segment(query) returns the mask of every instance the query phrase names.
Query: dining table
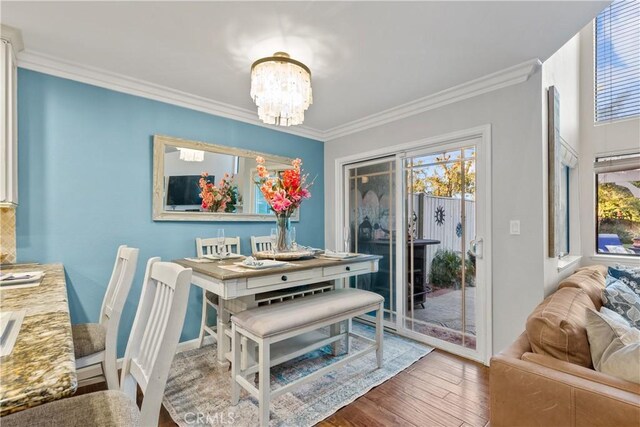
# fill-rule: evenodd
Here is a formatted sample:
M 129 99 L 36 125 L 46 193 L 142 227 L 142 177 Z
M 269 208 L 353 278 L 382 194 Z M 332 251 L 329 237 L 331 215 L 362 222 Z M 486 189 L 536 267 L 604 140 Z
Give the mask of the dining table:
M 65 276 L 63 264 L 29 264 L 1 266 L 1 273 L 16 273 L 36 271 L 43 271 L 44 275 L 36 287 L 32 284 L 0 286 L 0 314 L 19 313 L 22 321 L 10 354 L 0 357 L 0 417 L 74 394 L 77 386 L 74 351 Z M 6 339 L 3 333 L 2 340 Z
M 222 366 L 227 366 L 231 360 L 231 336 L 230 319 L 232 315 L 261 305 L 274 303 L 347 286 L 350 277 L 378 272 L 378 262 L 382 257 L 375 255 L 358 254 L 346 259 L 333 259 L 320 256 L 290 261 L 281 266 L 262 269 L 253 269 L 245 267 L 238 259 L 234 259 L 206 262 L 202 260 L 177 259 L 173 261 L 193 270 L 192 284 L 200 288 L 205 292 L 211 292 L 218 296 L 217 325 L 217 361 Z M 337 339 L 342 335 L 337 324 L 330 328 L 330 334 Z M 299 339 L 303 346 L 313 346 L 311 335 Z M 292 353 L 296 351 L 293 344 L 282 352 Z M 317 340 L 327 340 L 321 335 L 317 335 Z M 337 347 L 334 341 L 334 354 Z

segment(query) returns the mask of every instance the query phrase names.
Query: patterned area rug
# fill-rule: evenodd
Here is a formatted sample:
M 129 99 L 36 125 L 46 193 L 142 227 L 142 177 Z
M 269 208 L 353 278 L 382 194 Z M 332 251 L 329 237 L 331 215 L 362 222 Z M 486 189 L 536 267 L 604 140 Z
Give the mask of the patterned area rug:
M 364 394 L 372 388 L 389 379 L 432 351 L 431 347 L 385 332 L 384 339 L 384 368 L 376 369 L 375 353 L 371 353 L 275 399 L 271 403 L 271 426 L 312 426 Z M 209 425 L 258 426 L 258 412 L 257 401 L 243 390 L 239 404 L 234 407 L 230 405 L 230 374 L 228 370 L 219 368 L 216 361 L 215 344 L 177 354 L 173 362 L 167 384 L 163 403 L 175 422 L 180 426 Z M 271 387 L 275 389 L 317 369 L 335 362 L 344 356 L 332 357 L 330 345 L 275 367 L 271 371 Z M 373 339 L 374 328 L 354 321 L 353 326 L 354 332 Z M 352 351 L 363 349 L 368 345 L 361 340 L 352 339 Z

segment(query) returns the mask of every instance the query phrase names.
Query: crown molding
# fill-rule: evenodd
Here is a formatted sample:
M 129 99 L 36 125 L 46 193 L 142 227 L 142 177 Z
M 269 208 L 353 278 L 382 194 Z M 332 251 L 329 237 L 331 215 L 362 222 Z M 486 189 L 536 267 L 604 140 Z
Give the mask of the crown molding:
M 482 94 L 527 81 L 541 66 L 540 60 L 536 58 L 485 76 L 419 99 L 373 114 L 324 131 L 324 141 L 329 142 L 338 138 L 418 114 Z
M 207 98 L 101 69 L 80 64 L 37 52 L 26 50 L 18 53 L 18 66 L 27 69 L 81 82 L 182 107 L 267 128 L 272 130 L 296 135 L 326 142 L 368 129 L 418 114 L 499 89 L 524 82 L 539 69 L 541 62 L 536 58 L 445 90 L 335 127 L 325 131 L 304 126 L 280 127 L 264 124 L 258 119 L 255 111 L 212 100 Z M 19 35 L 20 31 L 3 25 L 1 30 L 4 38 L 5 28 L 9 28 Z
M 0 24 L 0 38 L 9 42 L 13 47 L 15 53 L 22 51 L 24 47 L 21 31 L 18 29 L 4 24 Z
M 27 69 L 52 75 L 112 90 L 142 97 L 178 106 L 267 128 L 272 130 L 323 141 L 324 132 L 306 126 L 284 127 L 278 127 L 262 123 L 257 117 L 257 113 L 251 110 L 216 101 L 203 97 L 105 70 L 80 64 L 37 52 L 26 50 L 18 53 L 18 66 Z

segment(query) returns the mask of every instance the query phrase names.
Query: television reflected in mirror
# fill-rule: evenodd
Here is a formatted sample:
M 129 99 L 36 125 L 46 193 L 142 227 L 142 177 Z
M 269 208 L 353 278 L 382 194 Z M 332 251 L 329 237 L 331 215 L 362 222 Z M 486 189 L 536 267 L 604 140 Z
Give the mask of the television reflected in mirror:
M 274 155 L 196 141 L 190 141 L 171 137 L 156 135 L 154 139 L 154 168 L 153 219 L 161 221 L 274 221 L 274 215 L 256 184 L 257 172 L 256 156 L 265 158 L 265 164 L 269 170 L 278 173 L 291 168 L 292 159 Z M 203 198 L 203 187 L 214 187 L 213 196 Z M 292 216 L 293 221 L 299 220 L 299 211 Z

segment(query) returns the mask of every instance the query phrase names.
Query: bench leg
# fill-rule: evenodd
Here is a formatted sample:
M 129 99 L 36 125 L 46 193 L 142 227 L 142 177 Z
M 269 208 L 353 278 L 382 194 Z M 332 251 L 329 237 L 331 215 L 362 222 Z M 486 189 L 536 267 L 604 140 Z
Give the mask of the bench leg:
M 378 368 L 381 368 L 383 365 L 383 306 L 381 303 L 376 313 L 376 355 Z
M 345 353 L 348 354 L 350 350 L 350 343 L 351 339 L 350 335 L 352 328 L 352 319 L 348 319 L 345 324 L 346 328 L 345 345 Z
M 338 323 L 330 325 L 330 336 L 332 337 L 340 334 L 340 323 Z M 340 342 L 336 341 L 332 343 L 332 352 L 333 356 L 338 356 L 339 354 L 339 343 Z
M 268 426 L 270 417 L 270 344 L 269 340 L 262 340 L 258 343 L 259 353 L 259 416 L 260 426 Z
M 241 335 L 237 332 L 235 324 L 232 324 L 232 371 L 231 394 L 231 405 L 234 406 L 238 404 L 240 395 L 240 386 L 237 382 L 236 377 L 240 374 L 241 356 Z

